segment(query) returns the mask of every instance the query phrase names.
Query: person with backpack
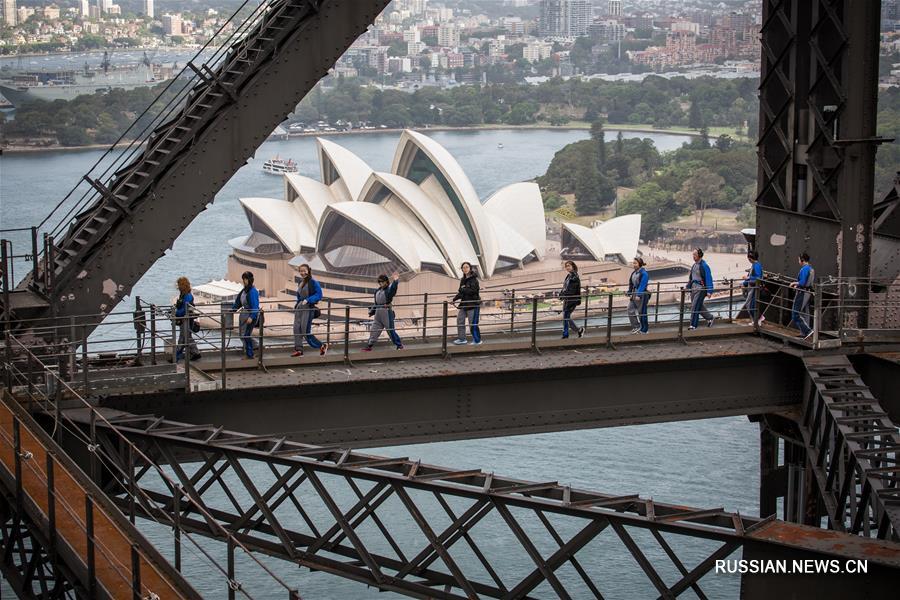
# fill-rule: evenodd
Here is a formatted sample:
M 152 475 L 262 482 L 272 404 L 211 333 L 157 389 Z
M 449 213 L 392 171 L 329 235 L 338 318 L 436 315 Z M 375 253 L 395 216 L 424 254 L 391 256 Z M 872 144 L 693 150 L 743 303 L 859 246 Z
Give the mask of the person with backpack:
M 191 360 L 198 360 L 201 356 L 197 346 L 191 335 L 199 330 L 199 326 L 191 313 L 194 306 L 194 299 L 190 282 L 187 277 L 182 276 L 177 279 L 176 285 L 179 292 L 179 296 L 175 303 L 175 314 L 176 324 L 179 334 L 175 356 L 175 362 L 181 361 L 184 355 L 185 347 L 189 348 Z
M 311 332 L 312 321 L 321 314 L 316 305 L 323 297 L 321 285 L 313 278 L 311 269 L 308 264 L 303 264 L 298 268 L 300 279 L 296 293 L 297 300 L 294 309 L 294 321 L 293 328 L 294 350 L 290 357 L 303 357 L 303 343 L 304 337 L 310 347 L 319 350 L 320 355 L 326 355 L 327 345 L 316 338 Z
M 457 294 L 453 297 L 452 302 L 458 308 L 457 321 L 458 336 L 453 342 L 456 345 L 463 345 L 467 344 L 465 324 L 467 319 L 470 325 L 473 345 L 478 345 L 482 344 L 479 327 L 480 307 L 479 279 L 476 271 L 469 262 L 463 262 L 461 266 L 462 275 Z
M 742 310 L 746 310 L 752 322 L 757 319 L 757 299 L 759 295 L 759 288 L 762 284 L 763 276 L 763 269 L 759 260 L 759 256 L 758 252 L 752 250 L 748 252 L 747 257 L 751 265 L 746 276 L 742 282 L 742 286 L 746 289 L 746 300 Z M 760 314 L 758 317 L 758 323 L 762 323 L 766 318 Z
M 649 275 L 645 268 L 645 260 L 636 256 L 633 260 L 633 272 L 629 279 L 629 285 L 627 293 L 629 300 L 627 311 L 628 317 L 632 327 L 631 334 L 647 334 L 649 330 L 649 323 L 647 315 L 647 308 L 650 296 L 648 289 Z
M 712 292 L 714 284 L 710 268 L 703 258 L 704 253 L 701 248 L 696 248 L 693 252 L 694 263 L 691 268 L 688 284 L 685 289 L 690 290 L 691 302 L 691 318 L 689 330 L 695 330 L 698 326 L 701 315 L 707 322 L 709 328 L 714 324 L 715 316 L 705 308 L 704 303 L 708 294 Z
M 811 336 L 813 332 L 808 323 L 806 317 L 809 313 L 809 305 L 812 298 L 811 291 L 813 287 L 815 275 L 814 267 L 811 267 L 809 254 L 803 251 L 798 258 L 799 263 L 801 266 L 798 274 L 797 281 L 790 284 L 796 291 L 792 307 L 791 318 L 791 322 L 797 326 L 800 331 L 802 337 L 805 339 Z
M 390 283 L 387 275 L 383 274 L 377 278 L 378 287 L 374 294 L 374 305 L 369 309 L 369 313 L 373 320 L 367 344 L 362 351 L 370 351 L 384 330 L 387 330 L 390 339 L 398 350 L 403 349 L 403 344 L 395 328 L 394 313 L 391 303 L 397 292 L 399 279 L 399 273 L 393 272 Z
M 563 287 L 560 296 L 563 302 L 563 328 L 562 339 L 568 339 L 570 328 L 578 333 L 577 335 L 580 339 L 584 333 L 584 328 L 577 325 L 576 321 L 572 318 L 572 314 L 577 307 L 581 302 L 581 288 L 577 265 L 574 261 L 568 260 L 563 264 L 567 274 L 563 283 Z
M 243 288 L 236 298 L 232 306 L 233 310 L 240 311 L 238 323 L 241 338 L 244 348 L 246 359 L 254 359 L 254 352 L 257 345 L 253 337 L 253 328 L 258 325 L 260 313 L 259 293 L 254 284 L 253 272 L 247 271 L 242 274 Z

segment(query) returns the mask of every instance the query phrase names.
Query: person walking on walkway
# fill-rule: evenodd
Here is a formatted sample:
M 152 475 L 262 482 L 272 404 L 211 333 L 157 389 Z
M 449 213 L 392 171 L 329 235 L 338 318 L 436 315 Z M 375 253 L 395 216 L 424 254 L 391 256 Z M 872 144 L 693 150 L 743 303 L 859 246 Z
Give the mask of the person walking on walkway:
M 741 285 L 746 288 L 746 300 L 742 310 L 746 310 L 752 322 L 757 318 L 757 300 L 759 293 L 759 288 L 762 284 L 763 274 L 763 269 L 761 264 L 758 259 L 759 257 L 758 252 L 752 250 L 748 252 L 747 257 L 751 265 Z M 765 319 L 761 314 L 758 318 L 758 323 L 762 323 Z
M 801 266 L 798 274 L 797 281 L 791 283 L 791 287 L 796 289 L 791 316 L 791 322 L 797 326 L 801 333 L 801 335 L 804 339 L 810 337 L 813 332 L 808 323 L 807 318 L 809 311 L 809 306 L 812 296 L 811 291 L 814 283 L 815 273 L 814 269 L 810 263 L 810 257 L 805 251 L 799 255 L 798 259 Z
M 310 347 L 319 350 L 320 355 L 325 355 L 328 346 L 316 338 L 311 332 L 312 320 L 321 314 L 316 305 L 323 297 L 321 286 L 312 276 L 312 271 L 308 264 L 303 264 L 298 268 L 300 279 L 296 293 L 297 300 L 294 309 L 294 321 L 293 328 L 294 350 L 291 357 L 303 357 L 303 343 L 304 337 Z
M 452 301 L 458 309 L 457 320 L 458 335 L 453 344 L 458 345 L 463 345 L 467 343 L 465 326 L 467 318 L 470 324 L 473 346 L 482 344 L 479 327 L 480 305 L 479 281 L 477 273 L 469 262 L 463 262 L 461 266 L 462 274 L 458 291 Z
M 713 280 L 710 268 L 703 258 L 704 253 L 701 248 L 696 248 L 693 252 L 694 263 L 691 267 L 689 281 L 686 287 L 690 292 L 691 300 L 691 318 L 689 330 L 695 330 L 698 326 L 701 315 L 707 322 L 709 328 L 714 324 L 715 316 L 705 308 L 704 304 L 706 296 L 713 291 Z
M 384 330 L 387 330 L 388 336 L 398 350 L 403 349 L 403 345 L 395 327 L 395 314 L 392 307 L 392 300 L 397 293 L 399 278 L 399 273 L 393 272 L 390 283 L 388 276 L 383 274 L 377 278 L 378 288 L 374 294 L 374 304 L 369 311 L 373 319 L 367 344 L 362 350 L 370 351 Z
M 647 308 L 650 296 L 648 289 L 649 275 L 645 268 L 645 260 L 636 256 L 633 260 L 633 272 L 629 279 L 629 285 L 627 294 L 629 298 L 627 313 L 632 326 L 631 334 L 647 334 L 649 330 L 649 323 L 647 315 Z
M 584 333 L 584 328 L 578 326 L 576 322 L 572 317 L 572 313 L 581 303 L 581 288 L 577 265 L 574 261 L 568 260 L 564 262 L 564 267 L 567 273 L 560 296 L 563 302 L 563 328 L 562 339 L 568 339 L 570 328 L 577 332 L 577 335 L 580 339 Z
M 254 277 L 252 272 L 248 271 L 242 274 L 243 289 L 236 298 L 232 306 L 233 310 L 239 310 L 239 329 L 247 360 L 253 358 L 256 345 L 253 335 L 253 328 L 257 326 L 259 318 L 259 293 L 254 284 Z
M 185 347 L 189 348 L 191 360 L 198 360 L 201 356 L 192 337 L 193 329 L 196 325 L 196 319 L 192 317 L 191 313 L 194 306 L 194 299 L 190 282 L 186 276 L 178 277 L 176 284 L 179 292 L 179 296 L 175 304 L 175 314 L 176 322 L 179 332 L 179 336 L 175 358 L 175 363 L 183 359 Z

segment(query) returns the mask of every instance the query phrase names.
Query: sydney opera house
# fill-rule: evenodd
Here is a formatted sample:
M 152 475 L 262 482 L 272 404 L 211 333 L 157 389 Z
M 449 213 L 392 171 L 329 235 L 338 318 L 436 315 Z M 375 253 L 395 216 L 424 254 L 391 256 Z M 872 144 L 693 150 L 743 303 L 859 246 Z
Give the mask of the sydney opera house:
M 579 262 L 583 285 L 592 286 L 625 282 L 639 243 L 640 215 L 621 216 L 591 228 L 567 223 L 556 240 L 549 240 L 540 190 L 534 182 L 515 183 L 501 188 L 482 202 L 457 160 L 442 146 L 426 135 L 407 130 L 400 135 L 390 172 L 376 172 L 352 152 L 327 139 L 316 139 L 321 181 L 297 174 L 284 174 L 284 198 L 240 198 L 250 226 L 251 234 L 230 240 L 233 249 L 228 262 L 228 279 L 239 282 L 242 271 L 251 270 L 263 297 L 290 305 L 300 263 L 310 264 L 327 297 L 339 302 L 372 293 L 377 275 L 398 271 L 402 278 L 401 294 L 428 294 L 435 300 L 456 292 L 462 261 L 468 261 L 478 269 L 483 291 L 556 289 L 564 278 L 561 261 L 571 257 Z M 398 317 L 416 317 L 419 308 L 396 306 Z

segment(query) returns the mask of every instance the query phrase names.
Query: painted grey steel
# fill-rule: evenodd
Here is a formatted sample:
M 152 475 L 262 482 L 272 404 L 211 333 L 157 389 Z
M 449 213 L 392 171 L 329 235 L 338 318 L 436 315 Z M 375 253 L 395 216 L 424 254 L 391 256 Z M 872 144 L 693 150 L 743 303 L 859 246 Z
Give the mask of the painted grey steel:
M 728 512 L 720 508 L 702 509 L 660 503 L 634 495 L 610 495 L 572 488 L 554 481 L 523 481 L 477 470 L 455 470 L 401 458 L 365 455 L 343 449 L 292 443 L 281 436 L 254 436 L 209 425 L 195 425 L 149 417 L 108 413 L 109 425 L 141 447 L 144 454 L 170 467 L 192 505 L 182 508 L 178 523 L 186 530 L 215 538 L 219 526 L 234 532 L 247 547 L 267 555 L 413 597 L 450 599 L 475 597 L 534 598 L 549 593 L 564 598 L 599 597 L 606 577 L 618 577 L 591 560 L 590 543 L 601 538 L 623 546 L 639 566 L 639 571 L 662 598 L 673 598 L 688 590 L 703 598 L 704 579 L 719 559 L 730 557 L 746 544 L 765 554 L 839 559 L 866 556 L 881 576 L 873 589 L 883 594 L 900 566 L 900 549 L 884 542 Z M 110 482 L 108 489 L 124 510 L 135 510 L 139 516 L 160 516 L 177 502 L 169 487 L 142 482 L 146 468 L 134 472 L 133 482 L 155 500 L 155 506 L 128 504 L 119 483 Z M 498 569 L 496 547 L 499 538 L 506 554 L 520 552 L 529 557 L 528 567 L 511 572 Z M 696 555 L 686 567 L 685 538 L 706 540 L 700 561 Z M 203 455 L 200 468 L 184 469 L 179 454 Z M 100 438 L 109 460 L 122 460 L 115 438 L 108 442 Z M 839 597 L 829 593 L 812 595 L 799 589 L 796 598 Z M 677 578 L 664 581 L 661 569 L 677 569 Z M 500 524 L 485 531 L 479 524 L 487 519 Z M 250 477 L 250 473 L 269 472 L 270 478 Z M 411 542 L 404 534 L 416 534 Z
M 163 126 L 138 158 L 106 186 L 102 200 L 81 215 L 58 245 L 53 285 L 50 294 L 58 316 L 92 314 L 111 311 L 131 290 L 133 285 L 168 248 L 197 215 L 201 213 L 231 176 L 252 157 L 261 143 L 332 66 L 351 43 L 369 26 L 388 2 L 384 0 L 350 1 L 328 0 L 272 0 L 268 18 L 245 39 L 237 42 L 220 69 L 198 85 L 183 114 Z
M 868 316 L 864 307 L 869 288 L 866 281 L 870 276 L 892 281 L 900 274 L 900 249 L 900 239 L 889 215 L 896 205 L 896 193 L 878 204 L 879 221 L 874 221 L 874 158 L 877 145 L 887 140 L 876 137 L 877 91 L 880 2 L 865 0 L 763 0 L 762 49 L 756 243 L 765 270 L 793 276 L 798 269 L 796 257 L 803 250 L 811 254 L 821 280 L 830 276 L 859 280 L 861 284 L 842 289 L 842 301 L 847 307 L 840 316 L 849 328 L 864 327 Z
M 362 365 L 346 372 L 337 365 L 303 365 L 299 376 L 284 369 L 230 374 L 228 389 L 182 394 L 177 391 L 101 397 L 100 405 L 137 414 L 151 414 L 189 422 L 206 422 L 214 406 L 217 424 L 256 434 L 278 432 L 293 440 L 319 444 L 339 444 L 362 447 L 484 437 L 770 412 L 800 406 L 803 365 L 797 358 L 767 345 L 742 345 L 727 344 L 699 359 L 693 349 L 667 344 L 620 349 L 612 357 L 607 350 L 547 351 L 538 356 L 522 352 L 506 356 L 478 355 L 388 363 L 369 369 Z M 703 385 L 697 385 L 698 373 L 702 373 Z

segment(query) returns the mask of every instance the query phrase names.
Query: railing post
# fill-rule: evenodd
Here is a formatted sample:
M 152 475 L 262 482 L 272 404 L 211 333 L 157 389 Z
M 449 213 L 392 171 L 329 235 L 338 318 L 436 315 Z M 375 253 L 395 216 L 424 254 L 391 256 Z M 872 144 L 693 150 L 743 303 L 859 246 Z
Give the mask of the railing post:
M 191 333 L 189 329 L 189 314 L 188 307 L 185 307 L 186 316 L 181 318 L 181 333 L 184 344 L 183 352 L 185 359 L 185 393 L 190 393 L 191 389 L 191 373 L 190 375 L 191 357 L 192 352 L 189 337 L 188 337 Z
M 447 340 L 448 330 L 448 301 L 444 300 L 442 306 L 442 330 L 441 341 L 442 339 L 441 348 L 442 355 L 445 359 L 449 357 Z
M 729 287 L 729 301 L 728 318 L 729 322 L 733 322 L 733 304 L 734 290 L 733 279 L 728 279 Z
M 48 234 L 45 232 L 43 235 L 43 281 L 45 289 L 49 290 L 49 272 L 50 264 L 49 255 Z
M 655 297 L 656 296 L 655 302 L 654 323 L 659 323 L 660 294 L 660 282 L 657 280 L 656 285 Z
M 427 330 L 428 308 L 428 301 L 429 299 L 427 291 L 423 295 L 423 302 L 422 325 L 422 336 L 423 340 L 427 340 Z
M 174 314 L 174 306 L 173 311 L 169 313 L 170 317 L 171 331 L 172 346 L 171 351 L 171 361 L 173 364 L 177 363 L 177 348 L 178 344 L 177 335 L 177 320 Z
M 512 289 L 511 293 L 510 302 L 510 336 L 514 335 L 515 331 L 515 322 L 516 300 L 516 290 Z
M 51 292 L 54 281 L 53 277 L 55 269 L 54 242 L 53 236 L 48 236 L 48 244 L 46 254 L 47 254 L 48 266 L 46 273 L 46 287 L 48 292 Z
M 2 276 L 3 317 L 6 331 L 10 330 L 10 318 L 11 312 L 9 300 L 10 276 L 7 248 L 8 241 L 4 239 L 0 239 L 0 276 Z
M 332 301 L 330 297 L 326 303 L 326 346 L 330 347 L 331 343 L 331 323 L 332 305 Z
M 54 473 L 54 461 L 53 456 L 50 452 L 46 452 L 46 459 L 47 500 L 48 534 L 48 554 L 53 562 L 55 558 L 57 541 L 56 520 L 55 480 Z
M 4 331 L 5 345 L 5 365 L 4 374 L 6 386 L 9 392 L 11 393 L 13 389 L 12 364 L 12 359 L 11 336 L 8 328 Z
M 540 352 L 537 345 L 537 340 L 536 336 L 537 328 L 537 309 L 538 299 L 536 293 L 532 299 L 531 324 L 531 349 L 536 352 Z
M 129 495 L 129 515 L 130 521 L 133 525 L 136 520 L 136 500 L 137 488 L 134 473 L 135 469 L 134 448 L 133 444 L 129 444 L 127 448 L 128 481 Z
M 685 307 L 686 291 L 683 287 L 680 291 L 680 305 L 679 309 L 678 332 L 678 340 L 682 342 L 682 343 L 686 343 L 684 337 L 684 319 Z
M 38 271 L 38 248 L 37 231 L 37 227 L 33 226 L 31 228 L 31 242 L 32 264 L 34 281 L 37 281 Z
M 759 280 L 754 280 L 752 283 L 752 287 L 748 288 L 748 293 L 753 293 L 753 308 L 751 311 L 751 316 L 754 329 L 757 333 L 759 330 L 759 317 L 761 306 L 761 296 L 760 292 L 761 288 Z
M 24 506 L 22 505 L 23 499 L 21 452 L 21 435 L 19 418 L 13 414 L 13 429 L 14 461 L 15 489 L 16 504 L 17 504 L 16 510 L 20 512 L 24 510 Z
M 258 362 L 258 367 L 265 370 L 264 359 L 264 335 L 265 337 L 264 328 L 265 328 L 264 309 L 260 307 L 258 311 L 259 335 Z
M 156 324 L 156 306 L 152 303 L 150 306 L 150 314 L 151 318 L 150 327 L 151 363 L 153 365 L 157 365 L 156 346 L 157 329 Z
M 135 544 L 131 544 L 131 561 L 132 583 L 132 592 L 133 600 L 142 600 L 140 569 L 140 558 Z
M 88 346 L 86 325 L 83 325 L 81 329 L 82 333 L 82 375 L 84 391 L 85 396 L 89 395 L 89 385 L 88 362 Z
M 174 565 L 177 571 L 181 573 L 181 524 L 180 520 L 181 516 L 181 488 L 180 484 L 175 484 L 173 491 L 173 526 L 174 548 Z
M 589 305 L 590 295 L 587 287 L 583 288 L 584 300 L 584 320 L 583 327 L 586 332 L 588 328 L 589 314 Z
M 810 293 L 813 294 L 814 309 L 813 314 L 813 330 L 812 347 L 817 350 L 819 346 L 820 327 L 822 315 L 822 305 L 821 284 L 816 283 Z
M 236 600 L 237 583 L 235 579 L 235 547 L 233 542 L 233 538 L 229 537 L 227 543 L 227 566 L 228 588 L 228 600 Z
M 611 291 L 608 295 L 607 312 L 606 341 L 606 345 L 608 349 L 616 349 L 612 341 L 612 327 L 613 305 L 613 294 Z
M 92 598 L 96 597 L 97 588 L 95 554 L 93 501 L 90 495 L 85 495 L 85 512 L 86 546 L 88 579 L 88 597 Z
M 344 363 L 347 365 L 352 365 L 349 354 L 350 332 L 350 305 L 345 306 L 344 325 Z
M 221 379 L 221 386 L 222 390 L 226 390 L 227 379 L 226 356 L 226 340 L 225 317 L 225 307 L 220 302 L 220 357 Z
M 143 345 L 142 342 L 142 330 L 141 321 L 143 320 L 139 315 L 143 314 L 142 309 L 141 297 L 138 295 L 135 299 L 134 324 L 136 340 L 136 353 L 135 366 L 141 366 Z
M 99 473 L 99 464 L 97 454 L 98 447 L 96 433 L 96 410 L 90 410 L 89 427 L 90 445 L 88 449 L 90 457 L 89 461 L 90 477 L 94 482 L 99 484 L 100 480 Z

